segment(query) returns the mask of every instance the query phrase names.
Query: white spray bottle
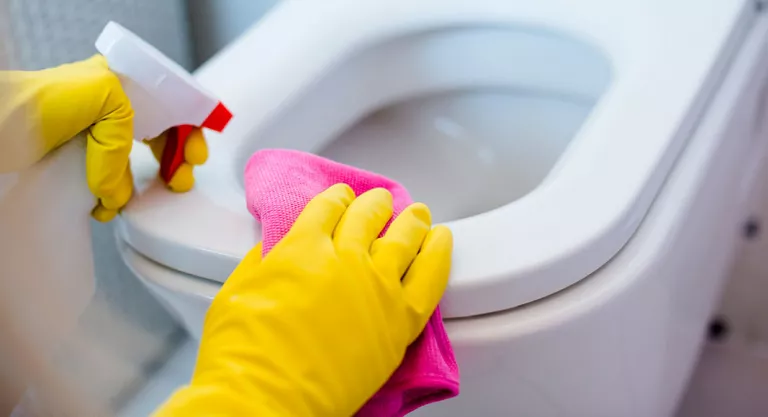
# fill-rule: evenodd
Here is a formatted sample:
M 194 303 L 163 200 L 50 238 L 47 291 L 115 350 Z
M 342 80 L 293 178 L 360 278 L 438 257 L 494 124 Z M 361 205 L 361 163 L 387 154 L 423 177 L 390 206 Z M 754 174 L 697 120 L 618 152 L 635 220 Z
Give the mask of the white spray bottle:
M 202 127 L 221 132 L 233 116 L 221 102 L 197 83 L 195 79 L 180 66 L 134 34 L 115 22 L 109 22 L 104 29 L 96 42 L 96 48 L 106 59 L 111 70 L 117 74 L 134 110 L 134 135 L 137 140 L 151 139 L 170 129 L 164 154 L 161 160 L 161 176 L 168 182 L 183 160 L 184 144 L 193 127 Z

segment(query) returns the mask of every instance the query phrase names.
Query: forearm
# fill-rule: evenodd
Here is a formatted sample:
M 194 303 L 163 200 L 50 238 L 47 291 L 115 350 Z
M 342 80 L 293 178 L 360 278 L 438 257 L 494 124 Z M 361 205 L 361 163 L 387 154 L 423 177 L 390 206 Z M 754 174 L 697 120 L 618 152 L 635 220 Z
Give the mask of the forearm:
M 33 164 L 45 155 L 45 148 L 42 140 L 33 140 L 41 133 L 34 129 L 36 116 L 34 108 L 34 100 L 40 87 L 34 85 L 32 73 L 9 71 L 0 72 L 0 173 L 12 172 L 20 170 Z

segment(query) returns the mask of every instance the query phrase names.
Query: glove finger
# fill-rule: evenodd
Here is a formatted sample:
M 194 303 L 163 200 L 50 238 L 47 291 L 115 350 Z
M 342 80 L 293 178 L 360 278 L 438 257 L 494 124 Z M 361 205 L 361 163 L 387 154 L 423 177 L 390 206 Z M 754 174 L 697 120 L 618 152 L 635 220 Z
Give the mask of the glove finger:
M 451 266 L 453 243 L 451 230 L 444 226 L 436 226 L 427 235 L 419 253 L 414 260 L 403 281 L 403 289 L 410 318 L 411 330 L 410 343 L 421 333 L 428 320 L 437 307 L 447 286 Z
M 113 189 L 111 194 L 102 196 L 99 201 L 100 204 L 106 208 L 112 210 L 118 210 L 125 206 L 131 198 L 133 190 L 133 179 L 131 170 L 129 165 L 124 172 L 120 180 Z
M 346 184 L 336 184 L 319 194 L 310 201 L 298 217 L 288 234 L 290 235 L 292 231 L 314 231 L 331 237 L 342 216 L 349 206 L 355 199 L 355 195 L 352 189 Z
M 195 128 L 189 135 L 185 144 L 184 155 L 186 162 L 192 165 L 202 165 L 208 160 L 208 148 L 204 134 L 201 128 Z
M 104 206 L 99 203 L 93 210 L 91 214 L 94 219 L 100 222 L 105 223 L 110 221 L 116 217 L 118 213 L 118 210 L 114 210 L 105 208 Z
M 367 253 L 393 214 L 393 197 L 388 190 L 380 188 L 367 191 L 353 201 L 340 220 L 333 234 L 333 239 L 337 247 L 348 249 L 362 249 Z
M 116 217 L 120 209 L 126 205 L 132 195 L 133 189 L 133 177 L 129 166 L 123 177 L 123 179 L 113 195 L 98 199 L 96 207 L 92 210 L 91 214 L 94 219 L 100 222 L 108 222 Z
M 181 193 L 186 192 L 192 189 L 195 183 L 193 171 L 194 166 L 186 162 L 181 164 L 167 185 L 172 191 Z
M 107 208 L 115 208 L 112 199 L 116 197 L 125 197 L 123 188 L 126 180 L 126 173 L 129 173 L 129 158 L 133 142 L 133 112 L 130 108 L 129 103 L 109 113 L 89 128 L 87 136 L 88 138 L 86 150 L 86 172 L 88 185 L 92 193 L 100 200 L 108 200 Z M 128 103 L 128 99 L 124 97 L 125 103 Z M 124 95 L 120 89 L 118 94 Z
M 195 128 L 190 135 L 185 145 L 185 161 L 179 167 L 167 185 L 172 191 L 181 193 L 186 192 L 192 189 L 195 182 L 194 178 L 193 165 L 202 165 L 207 159 L 208 155 L 208 151 L 204 136 L 201 129 Z M 151 140 L 145 142 L 150 148 L 156 160 L 161 163 L 167 140 L 167 132 Z
M 371 248 L 371 257 L 377 269 L 386 277 L 395 279 L 399 282 L 417 255 L 431 227 L 431 214 L 427 206 L 417 203 L 409 206 L 394 220 L 385 235 L 374 242 Z

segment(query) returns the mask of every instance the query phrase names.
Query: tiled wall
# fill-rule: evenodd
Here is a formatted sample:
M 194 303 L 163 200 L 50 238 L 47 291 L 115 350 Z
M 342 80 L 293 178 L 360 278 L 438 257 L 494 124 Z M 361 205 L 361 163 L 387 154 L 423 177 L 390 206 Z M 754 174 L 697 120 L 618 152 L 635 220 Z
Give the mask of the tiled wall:
M 186 68 L 192 67 L 192 47 L 189 36 L 188 20 L 186 14 L 186 2 L 181 0 L 7 0 L 10 11 L 15 58 L 21 68 L 30 69 L 44 68 L 79 59 L 84 59 L 96 53 L 94 42 L 108 20 L 114 20 L 135 32 Z
M 724 292 L 721 306 L 718 311 L 722 320 L 721 327 L 722 339 L 726 342 L 730 341 L 760 349 L 768 349 L 768 165 L 765 161 L 750 203 L 750 218 L 745 219 L 742 229 L 741 249 Z
M 765 395 L 768 385 L 768 228 L 768 161 L 763 161 L 756 185 L 750 197 L 750 214 L 742 222 L 740 247 L 722 296 L 720 305 L 710 326 L 709 341 L 705 346 L 682 403 L 677 417 L 762 416 L 768 415 L 768 399 Z

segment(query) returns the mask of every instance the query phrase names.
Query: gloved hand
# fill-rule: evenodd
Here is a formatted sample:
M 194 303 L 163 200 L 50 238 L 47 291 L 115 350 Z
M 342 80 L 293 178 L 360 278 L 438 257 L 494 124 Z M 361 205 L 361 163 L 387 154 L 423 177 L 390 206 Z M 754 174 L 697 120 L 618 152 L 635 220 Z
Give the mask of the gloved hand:
M 106 59 L 99 54 L 87 60 L 39 71 L 10 71 L 0 73 L 0 85 L 3 95 L 0 105 L 0 173 L 18 171 L 31 165 L 84 130 L 87 136 L 86 155 L 86 171 L 88 187 L 97 199 L 97 204 L 92 213 L 98 221 L 110 221 L 131 197 L 133 185 L 129 162 L 129 157 L 133 143 L 133 109 L 116 75 L 109 70 Z M 184 164 L 170 181 L 169 188 L 179 191 L 187 191 L 193 184 L 191 165 L 204 162 L 208 154 L 202 134 L 199 130 L 194 132 L 185 150 L 189 164 Z M 161 152 L 165 142 L 162 137 L 150 142 L 153 152 Z
M 189 136 L 184 146 L 184 157 L 185 161 L 179 167 L 171 179 L 167 184 L 172 191 L 179 192 L 185 192 L 190 190 L 194 186 L 193 166 L 201 165 L 205 163 L 208 157 L 208 149 L 203 132 L 200 128 L 195 128 Z M 160 163 L 166 145 L 167 135 L 167 131 L 158 137 L 144 142 L 149 145 L 156 160 Z
M 214 299 L 206 318 L 196 368 L 190 385 L 179 390 L 157 411 L 156 416 L 216 415 L 223 416 L 351 416 L 384 384 L 404 358 L 407 346 L 415 340 L 436 308 L 447 284 L 451 261 L 452 237 L 450 230 L 442 226 L 431 227 L 431 213 L 424 204 L 413 204 L 401 213 L 381 239 L 377 237 L 392 215 L 392 197 L 387 190 L 375 189 L 356 198 L 347 185 L 336 185 L 323 192 L 310 202 L 285 237 L 262 260 L 260 244 L 250 252 L 232 274 Z

